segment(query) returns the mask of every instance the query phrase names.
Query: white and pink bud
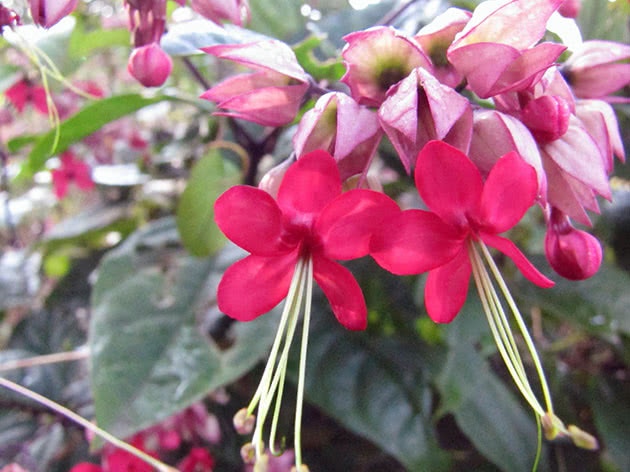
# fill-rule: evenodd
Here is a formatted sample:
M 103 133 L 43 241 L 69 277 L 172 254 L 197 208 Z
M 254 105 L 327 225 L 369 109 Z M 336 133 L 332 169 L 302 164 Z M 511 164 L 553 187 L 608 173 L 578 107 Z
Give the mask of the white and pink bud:
M 538 185 L 537 202 L 545 204 L 547 196 L 547 180 L 538 146 L 531 133 L 521 121 L 512 116 L 494 110 L 480 109 L 473 112 L 473 131 L 469 154 L 470 158 L 485 178 L 502 155 L 515 151 L 529 164 L 536 170 Z
M 550 217 L 547 226 L 547 231 L 545 239 L 545 253 L 551 267 L 560 275 L 570 280 L 583 280 L 591 277 L 598 271 L 602 260 L 602 248 L 597 238 L 586 232 L 573 227 L 568 216 L 556 208 L 552 208 Z
M 227 20 L 239 26 L 245 21 L 249 21 L 250 15 L 249 5 L 247 0 L 191 0 L 191 6 L 193 10 L 216 23 Z
M 29 2 L 31 13 L 33 20 L 37 25 L 49 28 L 56 24 L 63 18 L 71 13 L 77 6 L 78 0 L 30 0 Z
M 342 53 L 347 70 L 341 81 L 345 83 L 350 87 L 352 96 L 359 104 L 378 107 L 385 99 L 389 89 L 400 82 L 414 70 L 419 67 L 432 71 L 431 61 L 425 54 L 416 40 L 391 27 L 380 26 L 352 33 L 343 38 L 347 43 Z
M 577 98 L 603 98 L 617 91 L 630 83 L 630 45 L 609 41 L 593 40 L 585 41 L 571 56 L 562 67 L 562 72 Z
M 330 152 L 336 160 L 342 181 L 354 174 L 363 173 L 369 164 L 382 137 L 382 132 L 377 115 L 374 111 L 360 105 L 349 96 L 342 93 L 332 92 L 320 97 L 313 108 L 303 115 L 293 140 L 294 148 L 298 157 L 318 149 Z
M 265 40 L 252 43 L 211 46 L 202 50 L 221 59 L 228 59 L 256 70 L 254 73 L 236 75 L 226 79 L 202 94 L 201 98 L 217 102 L 217 107 L 228 110 L 214 114 L 239 118 L 266 126 L 282 126 L 291 122 L 297 114 L 303 99 L 309 87 L 308 76 L 299 64 L 295 55 L 289 46 L 279 40 Z
M 471 13 L 467 11 L 456 8 L 450 8 L 421 29 L 414 37 L 414 38 L 420 45 L 431 61 L 433 68 L 433 74 L 441 83 L 454 88 L 461 83 L 463 77 L 449 62 L 447 56 L 447 51 L 456 36 L 465 26 L 471 17 Z
M 146 87 L 153 87 L 162 86 L 170 74 L 172 67 L 172 61 L 168 54 L 156 43 L 151 43 L 134 49 L 128 60 L 128 70 L 130 74 Z
M 472 112 L 468 100 L 453 89 L 440 83 L 432 74 L 422 68 L 417 68 L 407 77 L 389 91 L 387 98 L 378 110 L 379 121 L 399 155 L 406 170 L 410 172 L 421 149 L 431 140 L 442 140 L 458 148 L 463 152 L 468 152 L 472 130 Z
M 258 184 L 258 188 L 267 192 L 275 199 L 277 196 L 280 185 L 286 172 L 294 161 L 294 159 L 290 157 L 266 172 Z M 239 410 L 237 417 L 242 411 L 244 410 Z M 236 422 L 236 416 L 235 418 L 235 424 Z

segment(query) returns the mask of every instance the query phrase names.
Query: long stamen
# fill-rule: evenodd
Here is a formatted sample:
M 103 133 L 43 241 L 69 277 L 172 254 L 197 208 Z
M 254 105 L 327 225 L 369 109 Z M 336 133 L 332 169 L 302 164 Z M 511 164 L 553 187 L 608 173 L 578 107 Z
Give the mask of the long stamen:
M 502 276 L 484 243 L 480 241 L 480 246 L 495 278 L 512 312 L 534 362 L 535 367 L 538 374 L 548 412 L 553 413 L 553 407 L 549 388 L 546 379 L 543 368 L 532 339 L 520 313 Z
M 299 373 L 297 394 L 295 422 L 295 440 L 294 444 L 295 450 L 296 468 L 298 472 L 300 471 L 302 466 L 301 447 L 301 425 L 303 404 L 306 364 L 311 309 L 313 278 L 313 263 L 311 257 L 308 261 L 307 276 L 306 301 L 305 308 L 300 356 Z

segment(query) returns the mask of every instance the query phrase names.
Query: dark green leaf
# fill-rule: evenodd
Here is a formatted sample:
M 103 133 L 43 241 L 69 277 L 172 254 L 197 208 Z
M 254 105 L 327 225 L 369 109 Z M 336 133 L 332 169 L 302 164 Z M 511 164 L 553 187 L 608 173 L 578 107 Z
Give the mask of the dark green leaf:
M 396 458 L 410 470 L 425 470 L 435 472 L 448 469 L 449 460 L 439 448 L 434 438 L 430 417 L 430 392 L 424 375 L 423 364 L 433 361 L 418 343 L 408 344 L 400 340 L 370 340 L 367 333 L 349 332 L 338 324 L 322 302 L 314 307 L 314 315 L 310 329 L 305 396 L 350 430 L 370 440 Z M 291 356 L 295 363 L 297 356 Z
M 504 471 L 515 472 L 521 471 L 526 472 L 531 471 L 536 452 L 537 435 L 533 413 L 529 416 L 497 377 L 490 372 L 484 360 L 469 342 L 462 340 L 450 347 L 446 364 L 438 380 L 438 385 L 444 404 L 443 408 L 453 413 L 458 425 L 480 452 Z
M 214 253 L 225 243 L 225 238 L 214 221 L 214 201 L 227 189 L 238 182 L 239 173 L 235 166 L 225 159 L 221 150 L 213 149 L 192 167 L 189 180 L 186 188 L 182 194 L 177 209 L 177 226 L 183 243 L 190 253 L 198 257 L 205 257 Z
M 628 306 L 630 306 L 630 275 L 611 264 L 604 262 L 596 275 L 587 280 L 581 281 L 570 281 L 553 274 L 547 269 L 547 274 L 557 283 L 552 289 L 540 289 L 521 277 L 518 280 L 513 294 L 523 301 L 540 308 L 558 318 L 580 326 L 589 332 L 603 334 L 630 333 L 630 317 L 628 317 Z M 542 257 L 532 257 L 535 267 L 544 268 L 547 264 Z
M 53 146 L 55 142 L 56 130 L 52 130 L 40 137 L 30 153 L 17 178 L 28 178 L 43 167 L 47 159 L 54 153 L 61 153 L 71 145 L 98 130 L 104 125 L 147 106 L 173 98 L 164 96 L 158 96 L 151 98 L 145 98 L 137 94 L 127 94 L 100 100 L 89 104 L 76 114 L 60 124 L 59 131 L 59 142 L 54 150 Z
M 127 436 L 165 418 L 197 401 L 213 390 L 233 381 L 253 366 L 270 347 L 276 319 L 268 314 L 250 323 L 237 323 L 230 334 L 232 345 L 222 350 L 212 341 L 198 332 L 195 321 L 199 310 L 214 309 L 214 293 L 220 274 L 234 258 L 218 256 L 213 259 L 197 259 L 186 256 L 172 246 L 177 236 L 174 220 L 165 218 L 135 233 L 122 245 L 107 256 L 98 270 L 98 279 L 93 290 L 90 341 L 92 356 L 92 381 L 96 419 L 100 426 L 122 437 Z

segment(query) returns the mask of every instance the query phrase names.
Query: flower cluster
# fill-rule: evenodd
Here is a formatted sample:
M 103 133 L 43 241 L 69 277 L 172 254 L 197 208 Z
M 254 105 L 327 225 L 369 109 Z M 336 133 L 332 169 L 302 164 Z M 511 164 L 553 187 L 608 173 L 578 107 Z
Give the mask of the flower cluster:
M 268 311 L 286 297 L 284 313 L 270 359 L 253 402 L 234 419 L 238 429 L 248 431 L 254 427 L 253 411 L 258 406 L 253 445 L 256 461 L 265 461 L 262 428 L 274 396 L 281 399 L 288 353 L 305 291 L 304 327 L 296 425 L 296 469 L 304 468 L 298 440 L 312 278 L 320 285 L 340 323 L 350 329 L 365 329 L 365 304 L 359 287 L 347 270 L 334 261 L 371 255 L 382 267 L 395 274 L 428 273 L 424 296 L 427 312 L 434 321 L 447 324 L 461 311 L 472 275 L 497 346 L 519 390 L 537 414 L 549 438 L 566 434 L 582 447 L 596 447 L 596 441 L 573 426 L 565 427 L 554 412 L 542 367 L 520 313 L 487 246 L 509 257 L 525 277 L 540 287 L 553 287 L 553 282 L 538 271 L 512 241 L 500 235 L 515 226 L 534 203 L 540 207 L 548 228 L 544 247 L 550 265 L 559 275 L 576 281 L 597 273 L 603 255 L 597 238 L 571 225 L 571 219 L 590 226 L 587 210 L 599 212 L 596 196 L 612 198 L 608 180 L 616 157 L 624 161 L 624 151 L 612 103 L 628 100 L 613 94 L 630 83 L 629 46 L 603 41 L 587 41 L 567 54 L 565 45 L 543 40 L 548 20 L 559 10 L 566 17 L 575 17 L 581 4 L 559 0 L 487 0 L 472 12 L 451 8 L 413 35 L 384 25 L 348 34 L 342 55 L 347 71 L 334 90 L 324 91 L 308 76 L 289 47 L 275 40 L 204 48 L 204 52 L 248 66 L 257 72 L 226 79 L 201 96 L 217 103 L 221 114 L 268 126 L 289 124 L 309 97 L 320 95 L 313 108 L 303 113 L 293 138 L 294 158 L 271 170 L 262 180 L 259 189 L 241 186 L 229 190 L 215 203 L 215 221 L 229 239 L 252 254 L 228 269 L 218 288 L 219 309 L 237 320 L 248 321 Z M 341 182 L 358 173 L 360 188 L 367 182 L 367 172 L 384 135 L 391 141 L 407 174 L 413 172 L 418 192 L 428 210 L 402 209 L 382 193 L 356 188 L 340 195 Z M 539 403 L 530 384 L 501 299 L 506 301 L 533 358 L 545 400 L 545 408 Z M 276 418 L 268 444 L 273 453 Z

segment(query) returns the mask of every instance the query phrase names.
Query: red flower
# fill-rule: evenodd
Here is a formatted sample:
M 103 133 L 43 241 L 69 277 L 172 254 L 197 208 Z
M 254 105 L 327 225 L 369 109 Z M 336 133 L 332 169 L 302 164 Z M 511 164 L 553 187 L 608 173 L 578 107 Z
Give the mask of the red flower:
M 76 465 L 72 467 L 69 472 L 103 472 L 103 471 L 102 467 L 96 464 L 84 462 Z
M 41 86 L 36 86 L 24 79 L 22 79 L 13 85 L 4 92 L 8 101 L 12 103 L 18 112 L 22 113 L 27 103 L 31 103 L 35 110 L 42 114 L 47 115 L 48 113 L 48 108 L 45 89 Z
M 392 217 L 372 238 L 370 253 L 382 267 L 396 274 L 416 274 L 429 271 L 425 292 L 425 303 L 429 316 L 436 322 L 447 323 L 453 320 L 465 302 L 471 273 L 471 267 L 467 247 L 470 240 L 480 240 L 504 253 L 512 259 L 527 279 L 542 287 L 551 287 L 553 283 L 538 271 L 511 241 L 498 235 L 513 227 L 533 203 L 539 186 L 534 168 L 521 159 L 517 152 L 510 152 L 497 161 L 484 184 L 480 172 L 465 154 L 442 141 L 431 141 L 419 152 L 415 172 L 416 187 L 430 211 L 406 210 Z
M 92 189 L 94 185 L 90 175 L 90 170 L 89 166 L 79 159 L 70 151 L 67 151 L 62 154 L 60 167 L 52 171 L 52 177 L 55 195 L 60 199 L 66 195 L 69 183 L 73 182 L 82 190 L 86 191 Z
M 192 449 L 189 453 L 178 465 L 178 469 L 182 472 L 212 472 L 212 468 L 214 465 L 214 460 L 210 453 L 203 448 L 198 447 Z
M 103 469 L 108 472 L 152 472 L 155 467 L 127 451 L 119 448 L 114 448 L 111 452 L 104 454 L 103 461 Z M 141 433 L 134 436 L 129 443 L 134 447 L 157 459 L 157 454 L 147 451 L 143 438 Z
M 395 203 L 383 194 L 369 190 L 357 189 L 342 194 L 339 172 L 333 158 L 325 151 L 314 151 L 302 157 L 288 169 L 279 188 L 277 200 L 263 190 L 247 186 L 236 186 L 225 192 L 215 203 L 215 221 L 228 238 L 252 254 L 228 268 L 219 285 L 217 297 L 219 309 L 229 316 L 241 321 L 249 321 L 269 311 L 287 296 L 295 265 L 300 258 L 312 257 L 314 278 L 325 293 L 339 322 L 348 329 L 359 330 L 366 328 L 366 305 L 360 288 L 350 272 L 332 259 L 346 260 L 368 255 L 370 234 L 392 212 L 399 211 Z

